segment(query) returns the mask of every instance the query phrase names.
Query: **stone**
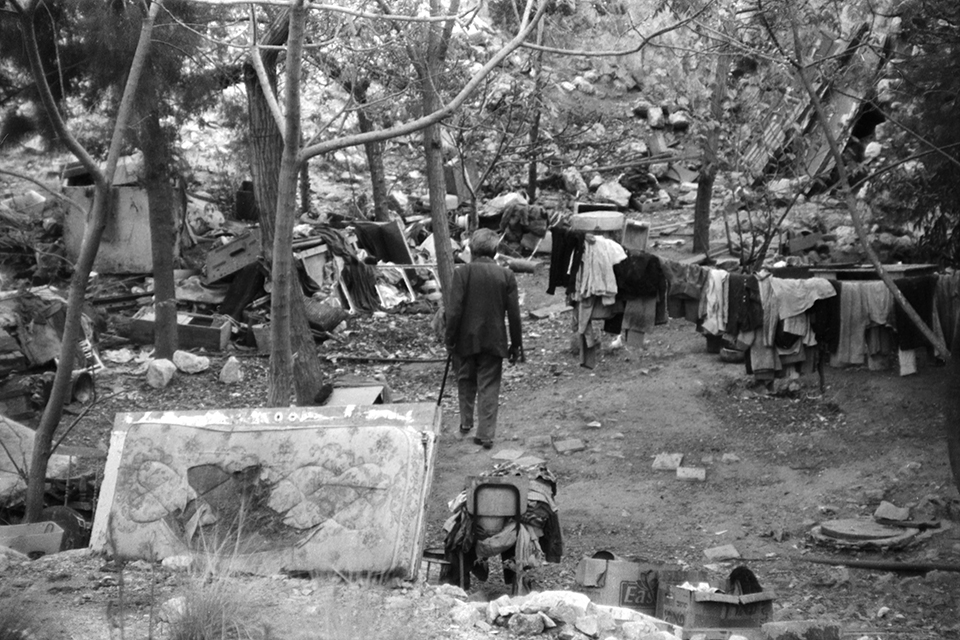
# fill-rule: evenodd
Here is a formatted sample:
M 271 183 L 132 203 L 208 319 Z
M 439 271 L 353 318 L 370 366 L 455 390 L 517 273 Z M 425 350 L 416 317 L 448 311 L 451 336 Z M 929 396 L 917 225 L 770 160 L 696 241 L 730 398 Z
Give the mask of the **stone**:
M 742 461 L 736 454 L 728 453 L 724 453 L 721 457 L 721 461 L 724 463 L 736 463 Z
M 465 601 L 468 599 L 468 595 L 463 589 L 456 585 L 448 584 L 442 584 L 437 586 L 435 592 L 439 595 L 443 595 L 450 596 L 459 600 Z
M 178 350 L 173 355 L 173 362 L 176 366 L 178 370 L 188 374 L 197 374 L 210 368 L 210 359 L 205 356 L 198 356 L 188 351 Z
M 595 195 L 599 202 L 609 202 L 624 208 L 628 207 L 630 202 L 631 192 L 615 181 L 609 181 L 602 184 L 597 190 Z
M 682 466 L 677 468 L 676 472 L 676 476 L 679 480 L 705 482 L 706 478 L 706 469 L 702 467 L 684 467 Z
M 501 608 L 505 609 L 510 606 L 510 596 L 504 595 L 496 599 L 487 603 L 486 614 L 486 620 L 490 623 L 494 623 L 498 617 L 506 614 L 501 612 Z
M 569 438 L 553 442 L 553 445 L 556 452 L 561 455 L 582 451 L 586 449 L 586 444 L 582 440 L 575 438 Z
M 639 118 L 647 118 L 650 110 L 653 106 L 652 104 L 645 100 L 640 99 L 633 107 L 632 110 L 633 115 Z
M 506 627 L 515 634 L 520 636 L 527 635 L 537 635 L 543 632 L 544 628 L 544 623 L 539 614 L 530 614 L 518 613 L 511 616 Z
M 669 123 L 675 131 L 685 131 L 690 128 L 691 121 L 690 114 L 682 110 L 671 113 L 668 118 Z
M 453 622 L 460 626 L 467 627 L 472 626 L 483 619 L 481 614 L 473 605 L 461 602 L 452 609 L 449 614 Z
M 741 556 L 738 550 L 732 545 L 728 544 L 706 549 L 704 550 L 704 554 L 708 560 L 717 561 L 722 561 L 726 560 L 739 559 Z
M 546 614 L 542 612 L 538 612 L 537 614 L 541 619 L 543 623 L 544 629 L 551 629 L 557 626 L 556 622 Z
M 161 562 L 161 566 L 167 569 L 176 570 L 183 570 L 188 569 L 193 565 L 194 559 L 191 555 L 183 554 L 185 555 L 175 555 L 164 558 Z
M 575 628 L 586 635 L 594 638 L 599 635 L 600 628 L 598 619 L 596 615 L 585 615 L 577 619 L 574 625 Z
M 183 615 L 186 609 L 186 598 L 182 596 L 177 596 L 166 601 L 160 606 L 157 614 L 160 621 L 169 623 L 179 620 Z
M 679 468 L 685 455 L 681 453 L 668 453 L 664 452 L 657 455 L 654 460 L 652 468 L 655 470 L 663 470 L 674 471 Z
M 575 195 L 587 193 L 589 187 L 581 174 L 575 167 L 567 167 L 562 171 L 561 176 L 564 186 L 564 190 L 571 194 Z
M 651 129 L 660 129 L 664 128 L 666 122 L 665 119 L 663 109 L 660 107 L 652 106 L 648 109 L 647 116 L 647 122 Z
M 171 381 L 177 369 L 176 364 L 167 359 L 152 360 L 147 366 L 146 373 L 146 381 L 148 385 L 155 389 L 165 388 Z
M 510 449 L 503 449 L 492 455 L 491 458 L 495 460 L 514 461 L 522 457 L 524 452 L 522 450 Z
M 906 507 L 899 507 L 887 501 L 882 501 L 874 513 L 874 518 L 878 520 L 886 520 L 900 522 L 910 520 L 910 509 Z
M 621 630 L 623 635 L 624 640 L 641 640 L 650 633 L 657 631 L 656 627 L 649 623 L 642 621 L 628 621 L 623 623 Z
M 536 436 L 531 436 L 524 439 L 524 445 L 529 448 L 547 448 L 552 446 L 552 437 L 548 435 L 534 435 Z
M 243 369 L 240 362 L 234 355 L 227 359 L 222 368 L 219 377 L 219 381 L 224 384 L 232 385 L 243 381 L 244 377 Z
M 828 620 L 800 620 L 793 621 L 770 622 L 763 624 L 761 628 L 764 638 L 771 640 L 841 640 L 841 627 L 837 622 Z

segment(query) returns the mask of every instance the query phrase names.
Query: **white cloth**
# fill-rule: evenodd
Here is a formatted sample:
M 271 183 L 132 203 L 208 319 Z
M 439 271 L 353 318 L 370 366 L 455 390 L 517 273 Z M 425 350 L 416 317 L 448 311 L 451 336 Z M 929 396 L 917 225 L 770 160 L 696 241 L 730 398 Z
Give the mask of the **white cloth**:
M 709 269 L 701 300 L 701 315 L 704 319 L 702 327 L 705 332 L 714 335 L 721 335 L 724 331 L 728 321 L 728 290 L 729 272 L 718 269 Z
M 579 299 L 594 296 L 600 297 L 602 304 L 608 305 L 613 303 L 618 290 L 616 279 L 613 269 L 614 265 L 626 259 L 627 255 L 619 243 L 601 236 L 597 236 L 594 242 L 585 242 L 581 268 L 578 270 L 576 292 Z

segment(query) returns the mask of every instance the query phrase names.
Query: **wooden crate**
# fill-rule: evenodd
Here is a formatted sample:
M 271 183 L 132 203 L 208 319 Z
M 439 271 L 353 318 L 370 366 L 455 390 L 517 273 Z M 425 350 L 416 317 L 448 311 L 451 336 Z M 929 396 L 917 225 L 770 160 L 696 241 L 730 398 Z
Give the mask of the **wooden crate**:
M 212 351 L 220 351 L 226 349 L 231 333 L 231 325 L 229 317 L 217 315 L 212 316 L 182 312 L 178 312 L 178 345 L 180 349 L 189 349 L 202 348 Z M 154 340 L 155 314 L 152 307 L 144 307 L 134 316 L 127 330 L 128 336 L 131 340 L 140 344 L 152 344 Z
M 247 233 L 237 237 L 228 243 L 210 250 L 207 254 L 203 280 L 205 284 L 215 282 L 231 274 L 256 261 L 260 254 L 260 229 L 252 229 Z

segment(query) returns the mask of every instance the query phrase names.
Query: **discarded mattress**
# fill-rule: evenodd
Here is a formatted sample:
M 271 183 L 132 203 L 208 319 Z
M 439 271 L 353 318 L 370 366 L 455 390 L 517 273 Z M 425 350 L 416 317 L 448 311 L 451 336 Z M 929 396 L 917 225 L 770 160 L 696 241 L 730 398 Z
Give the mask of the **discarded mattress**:
M 91 540 L 94 551 L 109 551 L 121 558 L 158 560 L 165 557 L 226 549 L 234 569 L 263 574 L 291 571 L 329 572 L 415 577 L 423 549 L 425 504 L 433 474 L 441 411 L 432 403 L 360 406 L 356 405 L 301 408 L 139 413 L 117 414 Z

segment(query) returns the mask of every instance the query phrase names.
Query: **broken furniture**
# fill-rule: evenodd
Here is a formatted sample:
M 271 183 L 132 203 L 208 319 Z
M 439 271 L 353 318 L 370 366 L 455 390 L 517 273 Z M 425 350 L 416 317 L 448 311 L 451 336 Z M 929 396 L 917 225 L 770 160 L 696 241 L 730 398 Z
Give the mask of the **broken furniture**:
M 204 285 L 216 282 L 227 276 L 232 274 L 257 261 L 261 251 L 261 237 L 260 230 L 256 228 L 251 228 L 247 232 L 235 237 L 230 241 L 208 251 L 204 268 Z
M 221 351 L 227 348 L 230 338 L 232 325 L 229 317 L 220 315 L 211 316 L 178 311 L 177 316 L 178 347 L 185 350 L 202 348 L 211 351 Z M 153 344 L 156 319 L 154 307 L 143 307 L 134 315 L 127 329 L 128 337 L 137 344 Z
M 527 491 L 529 484 L 527 478 L 514 476 L 496 477 L 467 477 L 467 496 L 466 501 L 467 511 L 473 518 L 474 532 L 479 542 L 508 532 L 508 527 L 514 528 L 513 543 L 509 548 L 515 548 L 517 537 L 522 526 L 521 519 L 527 508 Z M 523 561 L 513 554 L 514 562 L 512 589 L 514 595 L 523 594 Z M 465 550 L 461 547 L 458 552 L 458 565 L 461 588 L 466 588 L 466 579 L 467 571 Z M 507 571 L 505 567 L 505 581 L 509 583 Z
M 210 553 L 211 546 L 228 548 L 234 568 L 271 576 L 281 571 L 304 571 L 350 575 L 394 576 L 412 580 L 418 571 L 424 539 L 425 505 L 433 475 L 440 420 L 440 410 L 432 403 L 413 403 L 117 414 L 90 546 L 96 551 L 112 550 L 118 558 L 155 560 L 177 555 Z

